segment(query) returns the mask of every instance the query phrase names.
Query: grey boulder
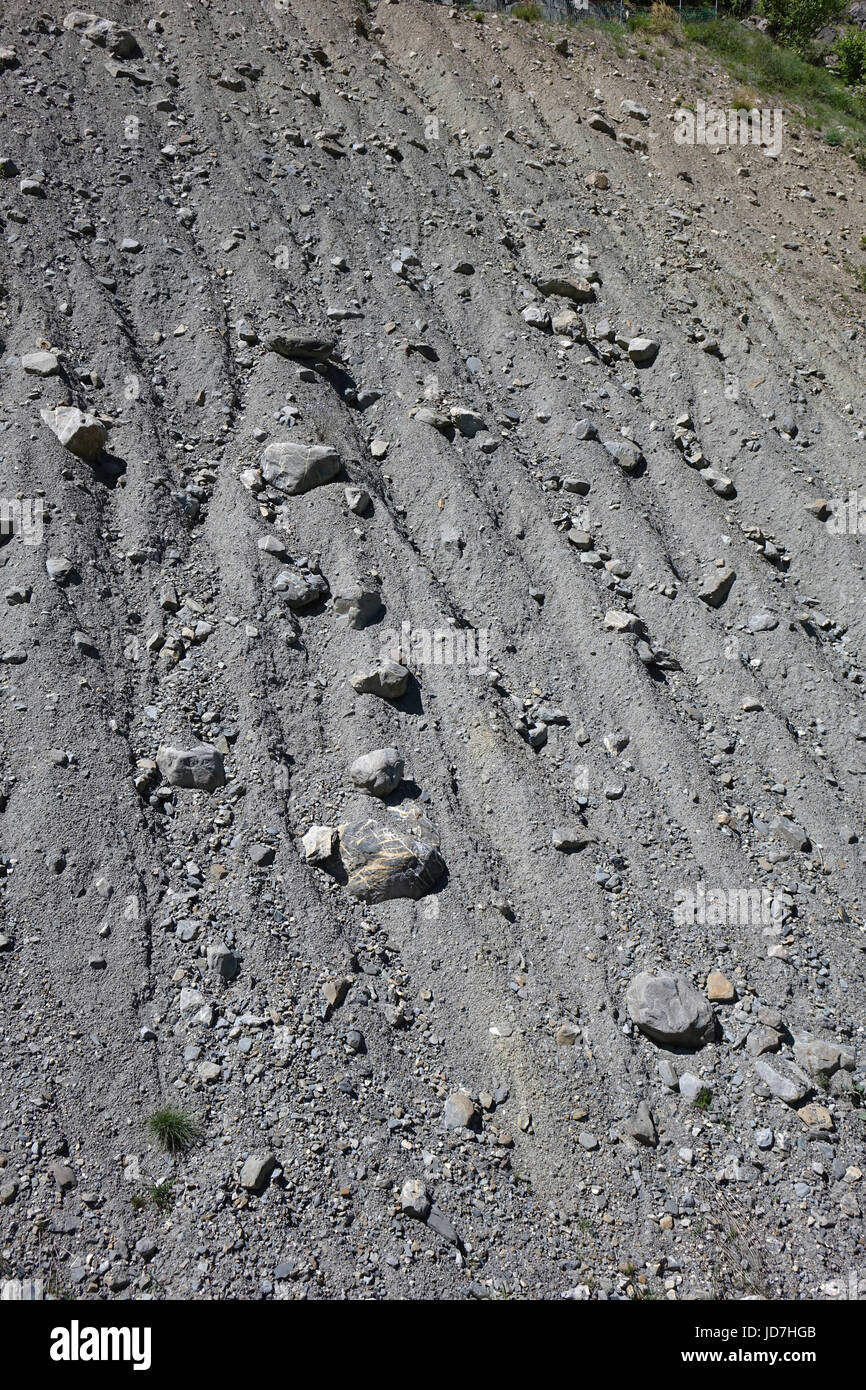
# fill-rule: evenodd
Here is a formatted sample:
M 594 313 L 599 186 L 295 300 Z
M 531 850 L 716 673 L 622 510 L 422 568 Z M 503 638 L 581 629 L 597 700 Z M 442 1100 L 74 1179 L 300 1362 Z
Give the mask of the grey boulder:
M 681 974 L 661 973 L 655 976 L 643 971 L 631 981 L 625 994 L 629 1017 L 646 1036 L 660 1044 L 688 1047 L 699 1047 L 713 1040 L 716 1030 L 715 1016 L 706 998 Z
M 265 481 L 278 490 L 288 495 L 299 495 L 331 481 L 341 472 L 340 455 L 332 447 L 321 445 L 306 445 L 294 442 L 276 442 L 267 446 L 262 455 L 261 472 Z
M 202 744 L 187 750 L 167 745 L 161 746 L 157 753 L 157 765 L 166 782 L 179 788 L 212 791 L 222 787 L 226 781 L 222 754 L 212 745 Z
M 386 747 L 358 757 L 350 767 L 350 777 L 355 784 L 377 797 L 385 797 L 391 794 L 399 785 L 403 777 L 404 765 L 403 760 L 396 747 Z

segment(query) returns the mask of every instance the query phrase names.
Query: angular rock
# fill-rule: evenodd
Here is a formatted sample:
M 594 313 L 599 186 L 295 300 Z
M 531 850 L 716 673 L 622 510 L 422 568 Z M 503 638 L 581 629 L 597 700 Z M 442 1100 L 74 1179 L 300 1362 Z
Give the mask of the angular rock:
M 626 1133 L 638 1143 L 654 1148 L 658 1142 L 658 1136 L 651 1112 L 646 1102 L 642 1101 L 639 1105 L 635 1115 L 626 1120 L 624 1127 Z
M 418 899 L 433 891 L 445 872 L 445 866 L 438 849 L 438 839 L 430 823 L 415 807 L 405 810 L 394 810 L 390 823 L 372 818 L 341 824 L 338 828 L 340 857 L 348 876 L 347 893 L 362 902 L 374 903 L 402 897 Z
M 312 825 L 307 831 L 302 838 L 301 842 L 306 863 L 321 863 L 327 860 L 334 854 L 336 846 L 336 831 L 333 827 Z
M 625 473 L 633 473 L 646 461 L 639 447 L 633 442 L 624 438 L 603 441 L 604 448 Z
M 796 1105 L 808 1095 L 811 1089 L 809 1078 L 793 1063 L 782 1057 L 774 1057 L 772 1062 L 765 1057 L 758 1057 L 754 1063 L 755 1071 L 774 1096 L 790 1105 Z
M 381 595 L 378 590 L 357 585 L 335 595 L 334 608 L 339 626 L 361 630 L 382 614 L 383 606 Z
M 225 785 L 225 774 L 222 754 L 212 745 L 202 744 L 187 750 L 164 744 L 159 748 L 156 759 L 160 772 L 167 783 L 180 788 L 213 791 Z
M 59 406 L 53 409 L 41 409 L 40 416 L 43 421 L 67 450 L 82 459 L 92 461 L 99 455 L 105 444 L 107 437 L 104 427 L 96 417 L 89 414 L 85 414 L 75 407 Z
M 279 572 L 273 582 L 273 590 L 280 595 L 292 609 L 302 610 L 327 597 L 329 590 L 327 580 L 320 574 L 296 568 L 288 568 Z
M 351 683 L 356 692 L 363 694 L 373 694 L 389 700 L 399 699 L 405 694 L 409 676 L 408 668 L 389 658 L 384 658 L 373 667 L 355 672 L 351 678 Z
M 333 354 L 335 347 L 335 341 L 327 337 L 305 333 L 301 331 L 283 330 L 270 336 L 266 341 L 267 349 L 291 360 L 326 362 Z
M 273 1153 L 265 1155 L 250 1155 L 245 1161 L 241 1169 L 239 1179 L 241 1187 L 253 1193 L 259 1193 L 264 1189 L 277 1166 L 277 1160 Z
M 646 1036 L 658 1043 L 672 1046 L 699 1047 L 713 1040 L 716 1032 L 716 1020 L 709 1003 L 682 974 L 661 973 L 656 976 L 643 971 L 630 982 L 626 994 L 626 1001 L 629 1017 Z
M 292 442 L 276 442 L 267 446 L 262 455 L 261 472 L 265 481 L 278 490 L 288 495 L 299 495 L 330 482 L 340 473 L 342 466 L 340 456 L 332 447 L 321 445 L 308 445 Z
M 650 364 L 655 360 L 660 350 L 660 344 L 655 340 L 645 337 L 636 337 L 628 341 L 626 350 L 630 360 L 636 364 Z
M 801 1068 L 815 1079 L 829 1078 L 839 1070 L 853 1071 L 855 1066 L 855 1058 L 839 1044 L 830 1040 L 811 1039 L 797 1041 L 794 1047 L 794 1058 Z
M 430 1212 L 432 1203 L 426 1186 L 422 1180 L 417 1178 L 407 1178 L 402 1187 L 400 1199 L 401 1210 L 404 1214 L 422 1221 L 426 1220 Z
M 26 373 L 42 377 L 47 377 L 58 374 L 59 369 L 59 358 L 53 353 L 46 351 L 36 351 L 22 356 L 21 361 L 22 368 Z
M 725 601 L 728 596 L 736 578 L 736 572 L 730 569 L 722 569 L 711 573 L 702 584 L 698 592 L 699 599 L 711 608 L 719 608 Z
M 584 303 L 593 302 L 596 297 L 595 291 L 591 283 L 587 279 L 552 275 L 538 281 L 538 289 L 544 296 L 555 295 L 567 298 L 577 303 Z

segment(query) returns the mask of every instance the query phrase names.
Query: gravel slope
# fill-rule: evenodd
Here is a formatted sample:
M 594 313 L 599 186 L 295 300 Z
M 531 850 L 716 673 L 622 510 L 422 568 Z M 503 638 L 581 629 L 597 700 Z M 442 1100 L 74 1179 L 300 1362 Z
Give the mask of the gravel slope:
M 0 463 L 4 498 L 45 509 L 42 542 L 19 521 L 2 540 L 2 1079 L 0 1243 L 4 1271 L 80 1298 L 107 1298 L 823 1297 L 865 1261 L 862 1224 L 864 631 L 862 537 L 828 528 L 821 504 L 864 488 L 864 304 L 845 262 L 862 260 L 864 180 L 855 163 L 788 119 L 780 153 L 676 144 L 674 99 L 732 105 L 734 84 L 672 48 L 657 62 L 590 29 L 550 30 L 489 17 L 483 25 L 418 0 L 372 6 L 348 0 L 102 6 L 122 29 L 69 27 L 12 0 L 3 19 L 0 214 L 4 242 L 0 338 Z M 341 862 L 307 863 L 301 840 L 312 825 L 399 824 L 393 809 L 424 814 L 447 870 L 425 896 L 366 903 L 352 896 Z M 642 973 L 672 974 L 713 1001 L 714 1035 L 699 1047 L 647 1036 L 625 990 Z M 261 473 L 263 448 L 282 442 L 333 448 L 342 471 L 306 492 L 287 493 Z M 226 781 L 211 792 L 170 784 L 156 751 L 204 744 L 222 754 Z M 91 462 L 65 448 L 39 414 L 60 404 L 99 417 L 106 445 Z M 357 756 L 393 746 L 404 760 L 403 780 L 383 805 L 348 776 Z M 406 655 L 409 687 L 396 701 L 356 692 L 349 679 L 388 651 Z M 201 1136 L 187 1155 L 164 1154 L 146 1124 L 166 1104 L 194 1115 Z M 478 642 L 479 662 L 425 660 L 424 633 Z M 330 354 L 292 360 L 267 345 L 291 332 L 332 340 Z M 689 921 L 681 902 L 702 883 L 724 904 Z M 52 351 L 57 372 L 41 377 L 23 357 Z M 326 596 L 292 606 L 317 573 Z M 657 344 L 643 365 L 628 356 L 638 338 Z M 760 916 L 741 908 L 747 892 L 765 893 Z

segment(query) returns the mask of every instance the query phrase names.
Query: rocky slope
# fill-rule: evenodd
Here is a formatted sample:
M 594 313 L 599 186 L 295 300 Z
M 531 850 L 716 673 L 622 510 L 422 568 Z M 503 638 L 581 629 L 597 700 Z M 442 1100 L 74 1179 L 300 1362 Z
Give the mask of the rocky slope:
M 864 300 L 851 275 L 863 229 L 864 176 L 789 116 L 780 151 L 677 144 L 676 102 L 732 105 L 735 86 L 679 49 L 459 14 L 421 1 L 291 0 L 101 5 L 102 20 L 7 0 L 0 39 L 2 611 L 2 1014 L 0 1245 L 3 1272 L 79 1298 L 825 1297 L 865 1262 L 862 1222 L 866 622 L 856 490 L 864 480 Z M 188 1151 L 166 1154 L 147 1122 L 167 1107 L 191 1117 L 199 1133 Z

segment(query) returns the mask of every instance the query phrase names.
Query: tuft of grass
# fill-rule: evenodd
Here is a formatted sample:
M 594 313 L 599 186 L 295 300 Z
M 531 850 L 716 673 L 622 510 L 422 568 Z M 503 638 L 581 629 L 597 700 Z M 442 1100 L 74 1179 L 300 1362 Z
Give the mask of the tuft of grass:
M 713 1093 L 708 1087 L 702 1087 L 695 1098 L 693 1104 L 693 1108 L 706 1112 L 711 1108 L 713 1100 Z
M 158 1141 L 169 1153 L 178 1154 L 188 1150 L 200 1136 L 199 1128 L 192 1116 L 185 1112 L 173 1107 L 168 1107 L 152 1112 L 147 1121 L 148 1127 Z
M 141 1210 L 150 1205 L 154 1206 L 160 1211 L 165 1211 L 171 1208 L 174 1202 L 173 1179 L 168 1179 L 161 1182 L 154 1182 L 148 1185 L 142 1193 L 134 1195 L 130 1201 L 135 1210 Z
M 628 21 L 628 27 L 632 32 L 641 31 L 649 35 L 665 37 L 677 46 L 682 42 L 683 33 L 677 10 L 665 3 L 653 3 L 649 12 L 643 12 L 631 15 Z
M 536 23 L 544 17 L 542 11 L 538 5 L 530 3 L 522 3 L 514 6 L 510 11 L 510 17 L 516 18 L 528 23 Z
M 824 141 L 828 146 L 839 147 L 845 143 L 845 138 L 843 132 L 834 127 L 827 130 L 824 135 Z

